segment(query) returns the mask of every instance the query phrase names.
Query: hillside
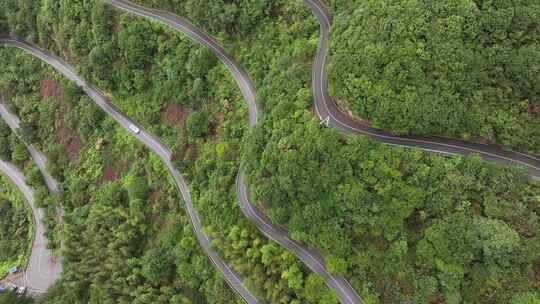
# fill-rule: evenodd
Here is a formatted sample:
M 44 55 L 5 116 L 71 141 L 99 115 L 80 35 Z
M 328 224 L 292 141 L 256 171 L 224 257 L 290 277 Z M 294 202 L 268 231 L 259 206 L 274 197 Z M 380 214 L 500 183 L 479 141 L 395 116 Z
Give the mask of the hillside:
M 379 128 L 387 129 L 399 134 L 436 135 L 501 145 L 510 149 L 540 154 L 540 26 L 539 22 L 540 8 L 536 0 L 516 1 L 430 1 L 370 0 L 366 1 L 332 0 L 335 22 L 332 32 L 329 61 L 330 92 L 343 109 Z

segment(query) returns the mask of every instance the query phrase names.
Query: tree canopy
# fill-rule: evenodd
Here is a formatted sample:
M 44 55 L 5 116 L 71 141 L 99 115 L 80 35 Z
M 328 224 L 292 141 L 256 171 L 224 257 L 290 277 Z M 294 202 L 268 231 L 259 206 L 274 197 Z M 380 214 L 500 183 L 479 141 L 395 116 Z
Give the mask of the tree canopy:
M 540 8 L 536 0 L 512 1 L 430 1 L 370 0 L 366 1 L 332 0 L 336 23 L 332 27 L 329 63 L 330 92 L 337 102 L 361 118 L 369 120 L 375 127 L 387 129 L 399 134 L 439 135 L 496 143 L 511 149 L 540 153 L 540 88 L 537 83 L 540 78 Z

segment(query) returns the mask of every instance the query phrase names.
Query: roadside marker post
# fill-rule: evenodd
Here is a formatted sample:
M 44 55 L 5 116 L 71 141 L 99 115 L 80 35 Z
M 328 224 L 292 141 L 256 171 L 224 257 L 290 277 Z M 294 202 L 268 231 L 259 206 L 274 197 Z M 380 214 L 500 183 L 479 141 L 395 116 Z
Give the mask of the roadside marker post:
M 327 116 L 325 119 L 320 122 L 320 125 L 324 125 L 323 124 L 327 127 L 329 127 L 330 120 L 330 116 Z

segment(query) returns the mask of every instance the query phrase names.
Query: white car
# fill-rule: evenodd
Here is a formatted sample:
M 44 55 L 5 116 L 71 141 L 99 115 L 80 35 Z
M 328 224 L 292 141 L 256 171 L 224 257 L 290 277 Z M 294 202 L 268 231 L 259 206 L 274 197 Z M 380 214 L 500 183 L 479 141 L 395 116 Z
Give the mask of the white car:
M 131 125 L 130 123 L 129 128 L 133 133 L 138 134 L 140 133 L 140 129 L 136 126 L 132 124 Z
M 27 287 L 25 286 L 19 286 L 12 283 L 9 286 L 9 290 L 10 290 L 14 293 L 19 294 L 17 295 L 22 295 L 26 293 L 27 289 Z
M 25 286 L 20 286 L 19 288 L 18 286 L 17 293 L 17 294 L 22 295 L 24 295 L 26 293 L 27 289 L 27 287 Z

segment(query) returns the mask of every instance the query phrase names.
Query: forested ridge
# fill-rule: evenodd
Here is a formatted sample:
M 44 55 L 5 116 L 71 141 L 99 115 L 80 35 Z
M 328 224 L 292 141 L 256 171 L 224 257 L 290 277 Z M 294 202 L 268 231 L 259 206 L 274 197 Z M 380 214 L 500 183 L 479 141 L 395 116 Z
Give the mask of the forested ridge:
M 330 93 L 343 109 L 367 121 L 377 128 L 387 129 L 399 134 L 438 135 L 501 145 L 508 149 L 540 154 L 540 25 L 540 7 L 536 0 L 516 1 L 460 1 L 342 0 L 330 0 L 335 22 L 332 28 L 329 62 L 329 79 Z
M 86 78 L 111 94 L 112 101 L 128 115 L 174 148 L 177 165 L 186 178 L 194 201 L 215 244 L 227 261 L 248 278 L 249 286 L 274 303 L 336 303 L 335 295 L 293 255 L 264 237 L 242 215 L 237 205 L 234 182 L 242 159 L 245 165 L 255 201 L 265 206 L 274 221 L 289 227 L 294 237 L 322 250 L 331 271 L 345 275 L 367 303 L 394 303 L 402 301 L 433 303 L 536 303 L 539 266 L 538 210 L 540 191 L 537 184 L 529 183 L 523 171 L 487 165 L 478 159 L 448 159 L 416 151 L 382 146 L 360 136 L 347 138 L 321 126 L 311 111 L 311 67 L 318 37 L 318 24 L 301 1 L 184 1 L 140 1 L 146 5 L 176 12 L 217 37 L 247 69 L 257 88 L 263 116 L 258 126 L 247 134 L 247 115 L 236 84 L 210 51 L 160 25 L 121 13 L 97 1 L 4 1 L 8 20 L 0 22 L 24 39 L 35 42 L 75 64 Z M 2 58 L 10 58 L 14 61 L 0 66 L 0 86 L 7 92 L 12 109 L 20 115 L 52 161 L 51 168 L 62 182 L 67 204 L 66 228 L 65 275 L 49 296 L 47 303 L 95 302 L 118 303 L 230 303 L 236 300 L 199 249 L 177 195 L 159 162 L 120 130 L 71 84 L 17 50 L 2 47 Z
M 528 184 L 522 172 L 485 165 L 479 158 L 450 159 L 410 150 L 392 148 L 375 144 L 364 138 L 352 138 L 345 141 L 332 130 L 321 136 L 319 122 L 300 120 L 297 124 L 281 130 L 281 134 L 268 135 L 279 137 L 279 141 L 268 141 L 264 150 L 254 145 L 247 153 L 253 180 L 253 190 L 258 200 L 263 203 L 275 221 L 288 227 L 296 238 L 324 251 L 331 271 L 342 274 L 351 279 L 365 300 L 375 303 L 393 303 L 406 300 L 418 303 L 483 303 L 489 299 L 495 303 L 520 303 L 520 297 L 537 298 L 535 272 L 538 273 L 540 239 L 539 234 L 538 210 L 540 189 L 537 184 Z M 307 130 L 300 131 L 298 124 L 308 124 Z M 261 155 L 259 159 L 248 155 Z

